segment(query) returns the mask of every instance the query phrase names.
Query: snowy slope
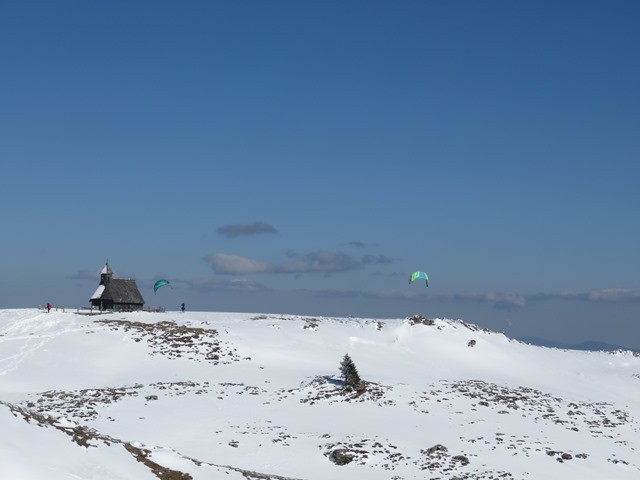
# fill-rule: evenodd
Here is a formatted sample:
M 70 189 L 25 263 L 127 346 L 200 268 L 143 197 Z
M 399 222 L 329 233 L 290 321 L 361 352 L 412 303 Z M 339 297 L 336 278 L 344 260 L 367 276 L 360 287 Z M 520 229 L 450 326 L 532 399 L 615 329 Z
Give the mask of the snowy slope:
M 640 479 L 640 399 L 640 358 L 629 352 L 610 353 L 556 350 L 523 344 L 463 322 L 443 319 L 417 323 L 409 319 L 380 320 L 205 312 L 119 313 L 92 316 L 29 309 L 0 311 L 0 478 L 41 479 L 143 479 L 147 478 L 198 479 L 487 479 L 491 478 Z M 346 391 L 339 377 L 339 363 L 348 352 L 367 386 L 363 392 Z

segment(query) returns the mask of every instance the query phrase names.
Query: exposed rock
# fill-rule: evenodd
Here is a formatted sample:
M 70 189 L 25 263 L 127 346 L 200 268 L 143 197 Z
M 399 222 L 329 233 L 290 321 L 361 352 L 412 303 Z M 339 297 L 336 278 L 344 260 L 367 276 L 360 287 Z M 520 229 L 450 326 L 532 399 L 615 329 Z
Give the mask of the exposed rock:
M 459 462 L 464 466 L 468 465 L 470 463 L 468 458 L 466 456 L 462 455 L 458 455 L 451 458 L 453 459 L 451 460 Z
M 435 321 L 428 318 L 422 315 L 414 315 L 409 318 L 409 321 L 410 325 L 422 324 L 430 326 L 435 325 Z
M 337 465 L 345 465 L 353 461 L 353 455 L 349 453 L 347 449 L 337 449 L 332 451 L 329 455 L 330 460 Z
M 437 452 L 446 452 L 449 450 L 445 446 L 441 444 L 438 444 L 426 450 L 425 453 L 428 455 L 432 455 Z

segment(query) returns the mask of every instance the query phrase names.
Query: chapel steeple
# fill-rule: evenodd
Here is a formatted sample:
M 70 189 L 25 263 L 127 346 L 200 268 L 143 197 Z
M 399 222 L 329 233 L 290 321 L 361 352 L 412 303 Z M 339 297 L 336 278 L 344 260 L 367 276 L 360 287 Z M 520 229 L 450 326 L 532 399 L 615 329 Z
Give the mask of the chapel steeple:
M 110 267 L 108 263 L 108 259 L 107 258 L 105 266 L 102 270 L 100 275 L 101 275 L 100 284 L 105 286 L 110 285 L 113 274 L 113 272 Z

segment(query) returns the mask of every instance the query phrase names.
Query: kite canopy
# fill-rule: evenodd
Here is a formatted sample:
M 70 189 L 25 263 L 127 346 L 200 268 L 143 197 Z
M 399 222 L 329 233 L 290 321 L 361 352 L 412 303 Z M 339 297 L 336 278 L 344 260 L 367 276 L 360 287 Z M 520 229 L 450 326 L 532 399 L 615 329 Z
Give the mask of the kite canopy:
M 410 284 L 416 280 L 421 279 L 425 279 L 427 288 L 429 285 L 429 281 L 428 276 L 425 272 L 419 271 L 415 271 L 410 277 L 409 282 Z
M 160 279 L 155 283 L 153 288 L 154 290 L 154 294 L 156 294 L 158 289 L 162 287 L 163 286 L 167 285 L 171 286 L 169 281 L 165 279 Z

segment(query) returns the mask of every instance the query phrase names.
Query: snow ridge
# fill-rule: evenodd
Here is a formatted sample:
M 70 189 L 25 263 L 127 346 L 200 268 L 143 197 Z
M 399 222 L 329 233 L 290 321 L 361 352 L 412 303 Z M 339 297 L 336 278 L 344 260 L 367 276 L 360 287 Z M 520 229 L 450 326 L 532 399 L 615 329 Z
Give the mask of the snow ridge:
M 0 477 L 24 478 L 169 479 L 310 479 L 484 479 L 595 478 L 637 479 L 640 475 L 638 460 L 640 402 L 637 395 L 640 359 L 629 352 L 577 352 L 530 346 L 460 320 L 430 319 L 420 314 L 406 319 L 365 319 L 209 312 L 122 313 L 91 316 L 33 310 L 0 310 Z M 356 388 L 348 387 L 340 376 L 339 363 L 348 352 L 364 381 Z

